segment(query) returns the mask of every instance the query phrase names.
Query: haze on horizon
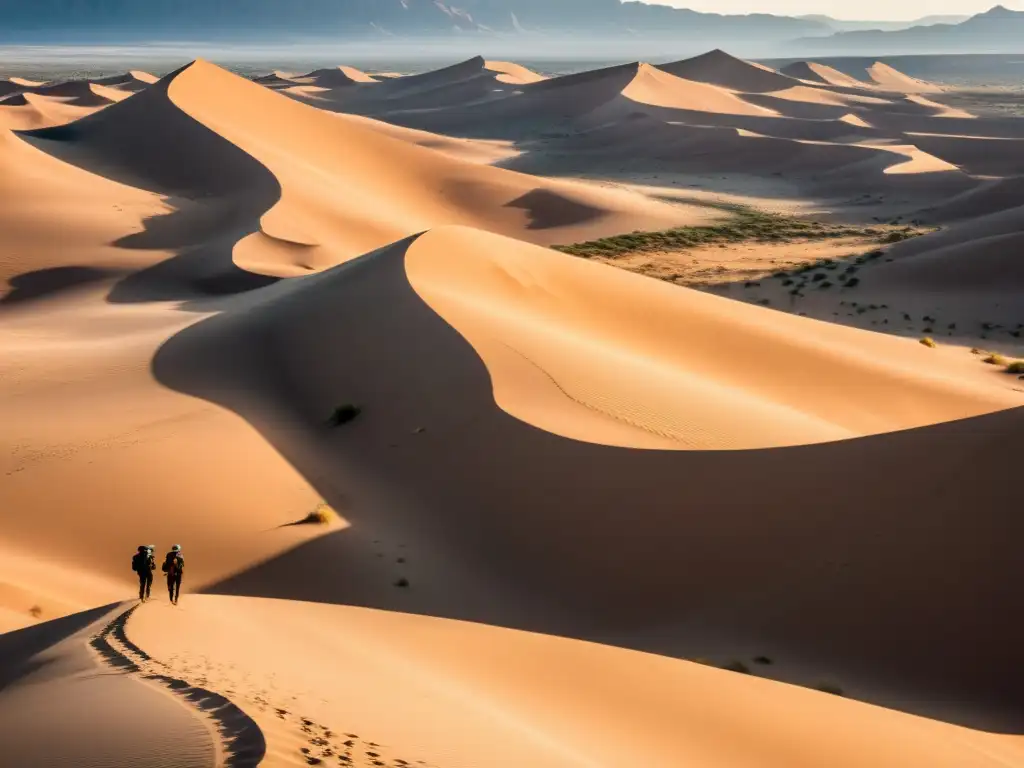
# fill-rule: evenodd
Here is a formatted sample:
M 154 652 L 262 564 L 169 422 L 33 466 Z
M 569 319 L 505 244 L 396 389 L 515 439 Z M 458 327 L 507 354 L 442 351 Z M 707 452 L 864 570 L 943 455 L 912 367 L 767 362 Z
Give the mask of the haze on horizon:
M 827 15 L 840 20 L 857 20 L 902 21 L 937 15 L 969 15 L 984 12 L 997 3 L 992 0 L 907 0 L 896 4 L 888 0 L 863 0 L 855 4 L 839 0 L 735 0 L 643 0 L 651 4 L 661 4 L 698 11 L 731 14 L 768 13 L 779 15 L 807 15 L 816 14 Z M 1013 10 L 1024 10 L 1024 0 L 1007 0 L 998 4 Z

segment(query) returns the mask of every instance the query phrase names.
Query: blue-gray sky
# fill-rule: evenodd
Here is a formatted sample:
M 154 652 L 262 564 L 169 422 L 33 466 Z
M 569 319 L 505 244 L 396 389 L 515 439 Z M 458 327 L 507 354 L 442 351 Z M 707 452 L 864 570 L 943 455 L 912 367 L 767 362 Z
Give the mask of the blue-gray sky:
M 701 11 L 734 14 L 761 12 L 785 15 L 826 14 L 841 19 L 874 20 L 895 20 L 914 19 L 929 15 L 962 14 L 972 14 L 984 11 L 997 4 L 1016 10 L 1024 10 L 1024 0 L 929 0 L 826 0 L 645 0 Z

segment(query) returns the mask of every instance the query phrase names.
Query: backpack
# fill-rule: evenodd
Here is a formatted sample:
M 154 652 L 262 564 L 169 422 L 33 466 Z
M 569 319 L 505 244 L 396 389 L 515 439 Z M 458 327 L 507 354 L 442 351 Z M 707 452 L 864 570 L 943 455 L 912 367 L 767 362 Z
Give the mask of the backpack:
M 147 555 L 138 551 L 132 558 L 132 570 L 140 574 L 145 572 Z
M 180 554 L 173 552 L 169 552 L 166 557 L 161 569 L 170 576 L 182 575 L 184 564 L 183 558 Z

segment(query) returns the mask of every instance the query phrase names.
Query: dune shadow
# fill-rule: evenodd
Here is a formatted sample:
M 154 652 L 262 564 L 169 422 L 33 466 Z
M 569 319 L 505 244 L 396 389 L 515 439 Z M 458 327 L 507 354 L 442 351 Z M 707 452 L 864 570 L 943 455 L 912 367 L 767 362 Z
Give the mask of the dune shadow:
M 539 230 L 583 224 L 598 219 L 606 213 L 603 209 L 570 199 L 553 191 L 541 188 L 537 188 L 505 204 L 505 207 L 523 209 L 529 218 L 528 230 Z
M 9 280 L 9 291 L 0 298 L 0 307 L 14 305 L 57 294 L 70 290 L 83 287 L 122 275 L 125 271 L 89 266 L 76 266 L 70 265 L 42 269 L 17 275 Z
M 115 604 L 110 604 L 9 632 L 0 635 L 0 691 L 22 679 L 45 668 L 50 662 L 42 652 L 86 629 L 111 611 Z
M 577 442 L 517 420 L 495 406 L 489 372 L 471 346 L 420 299 L 406 275 L 404 261 L 411 239 L 305 281 L 301 292 L 282 292 L 240 323 L 228 312 L 196 324 L 169 340 L 153 359 L 153 374 L 165 385 L 232 409 L 256 428 L 332 504 L 344 494 L 352 500 L 345 515 L 354 528 L 327 534 L 214 585 L 204 591 L 361 605 L 470 620 L 586 639 L 677 656 L 708 654 L 696 639 L 702 628 L 836 671 L 854 696 L 967 724 L 992 723 L 990 712 L 1021 714 L 1024 674 L 1014 662 L 1024 635 L 1024 622 L 1013 608 L 1024 567 L 1016 549 L 1024 524 L 1015 514 L 1005 480 L 1015 472 L 1014 446 L 1024 425 L 1024 409 L 837 443 L 742 452 L 638 450 Z M 416 577 L 404 591 L 358 570 L 352 530 L 381 518 L 430 544 L 416 556 L 459 563 L 467 580 L 489 591 L 490 599 L 468 599 L 463 584 Z M 339 391 L 359 402 L 383 404 L 344 430 L 329 430 L 323 421 Z M 410 503 L 386 502 L 382 487 Z

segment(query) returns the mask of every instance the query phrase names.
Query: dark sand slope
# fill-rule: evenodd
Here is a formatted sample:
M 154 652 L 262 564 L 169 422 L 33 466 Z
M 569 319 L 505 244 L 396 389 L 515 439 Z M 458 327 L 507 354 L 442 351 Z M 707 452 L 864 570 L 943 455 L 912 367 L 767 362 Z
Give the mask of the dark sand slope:
M 3 764 L 12 766 L 106 768 L 110 766 L 203 768 L 220 763 L 213 730 L 195 709 L 131 673 L 131 660 L 113 650 L 117 640 L 93 640 L 123 612 L 125 608 L 108 606 L 0 636 L 0 741 L 3 745 Z
M 747 451 L 640 450 L 571 440 L 522 422 L 496 406 L 501 366 L 489 372 L 472 346 L 423 302 L 420 291 L 443 303 L 446 287 L 417 272 L 427 249 L 457 250 L 465 235 L 441 231 L 399 244 L 329 273 L 276 287 L 259 308 L 204 321 L 169 341 L 154 360 L 154 372 L 166 385 L 234 408 L 259 429 L 361 532 L 331 534 L 216 586 L 213 591 L 372 605 L 537 629 L 677 654 L 734 646 L 802 660 L 815 672 L 835 674 L 853 694 L 952 719 L 1006 726 L 1024 707 L 1015 660 L 1024 637 L 1024 626 L 1013 607 L 1023 568 L 1015 546 L 1023 531 L 1004 478 L 1012 476 L 1024 410 L 1018 409 L 922 428 L 818 445 Z M 415 558 L 410 592 L 359 579 L 361 540 L 373 536 L 390 547 L 405 543 Z M 324 422 L 339 402 L 358 403 L 364 413 L 355 423 L 333 431 Z

